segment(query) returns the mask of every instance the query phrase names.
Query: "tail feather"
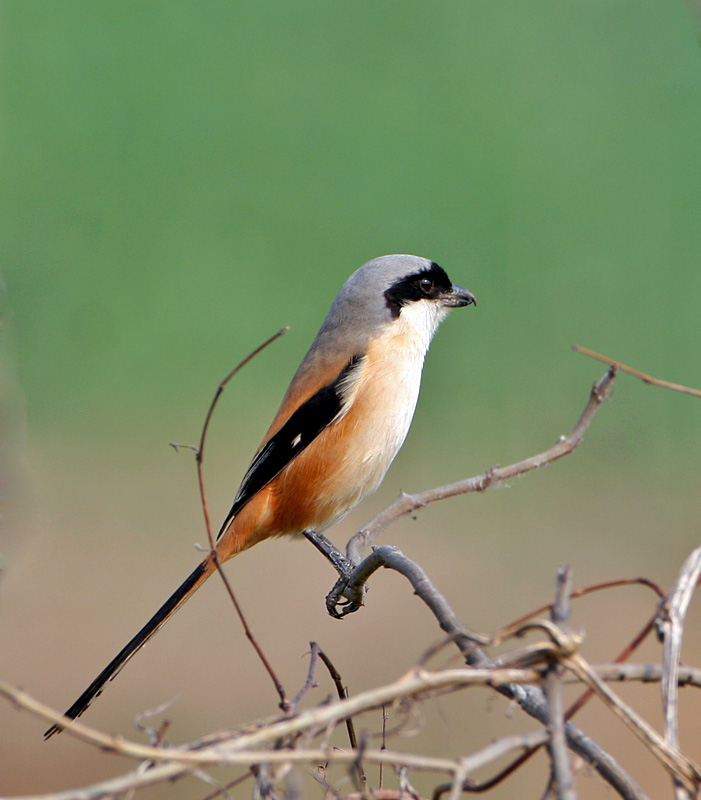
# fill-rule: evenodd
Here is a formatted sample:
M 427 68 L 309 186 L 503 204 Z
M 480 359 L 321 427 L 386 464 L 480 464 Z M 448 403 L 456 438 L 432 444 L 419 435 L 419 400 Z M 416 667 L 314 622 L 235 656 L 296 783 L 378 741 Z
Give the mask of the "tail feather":
M 72 720 L 78 718 L 102 692 L 106 684 L 114 678 L 131 658 L 212 573 L 214 565 L 211 559 L 205 559 L 167 600 L 144 626 L 100 673 L 63 715 Z M 51 726 L 45 733 L 45 740 L 64 729 L 62 725 L 58 723 Z

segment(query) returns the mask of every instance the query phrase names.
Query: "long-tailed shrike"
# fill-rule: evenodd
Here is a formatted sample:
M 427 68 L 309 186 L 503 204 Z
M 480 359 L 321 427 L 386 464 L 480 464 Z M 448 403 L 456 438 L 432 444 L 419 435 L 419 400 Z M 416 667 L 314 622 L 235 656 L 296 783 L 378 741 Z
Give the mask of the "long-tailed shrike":
M 451 309 L 476 303 L 472 293 L 452 283 L 445 271 L 433 261 L 411 255 L 389 255 L 372 260 L 353 273 L 338 293 L 320 330 L 293 377 L 277 413 L 247 471 L 217 537 L 217 554 L 221 563 L 269 537 L 323 531 L 337 521 L 379 485 L 407 435 L 417 401 L 424 358 L 437 327 Z M 86 689 L 64 715 L 72 720 L 79 717 L 123 666 L 216 569 L 214 558 L 209 555 Z M 47 730 L 47 737 L 62 729 L 58 724 Z

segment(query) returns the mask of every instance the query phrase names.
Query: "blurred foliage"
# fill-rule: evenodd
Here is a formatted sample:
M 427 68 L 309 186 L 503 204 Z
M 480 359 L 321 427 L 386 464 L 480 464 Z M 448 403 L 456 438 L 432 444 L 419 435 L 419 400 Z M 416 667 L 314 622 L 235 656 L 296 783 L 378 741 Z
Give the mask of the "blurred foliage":
M 280 393 L 339 285 L 362 261 L 385 252 L 416 252 L 436 259 L 478 295 L 479 309 L 450 323 L 451 331 L 435 350 L 436 374 L 451 370 L 441 385 L 470 400 L 464 421 L 488 417 L 490 439 L 509 436 L 546 392 L 549 415 L 573 400 L 567 386 L 575 375 L 597 373 L 566 349 L 575 340 L 670 379 L 700 384 L 701 288 L 701 62 L 695 27 L 685 5 L 622 2 L 376 3 L 301 2 L 292 4 L 150 1 L 92 4 L 79 0 L 2 2 L 3 129 L 2 263 L 9 289 L 21 376 L 31 422 L 42 427 L 120 435 L 152 417 L 176 416 L 196 386 L 207 398 L 229 366 L 276 328 L 291 322 L 294 334 L 256 375 L 263 395 Z M 668 428 L 652 444 L 687 437 L 689 398 L 670 398 Z M 461 409 L 425 391 L 427 407 L 453 414 Z
M 479 306 L 454 313 L 441 330 L 427 360 L 423 393 L 409 440 L 377 498 L 367 501 L 342 531 L 403 488 L 412 491 L 534 454 L 571 429 L 602 366 L 569 351 L 575 341 L 672 382 L 701 386 L 701 51 L 691 5 L 627 0 L 485 0 L 252 3 L 224 0 L 0 0 L 1 269 L 5 280 L 3 411 L 5 449 L 17 464 L 28 453 L 27 481 L 13 476 L 9 489 L 21 486 L 23 549 L 5 583 L 5 674 L 60 704 L 92 671 L 77 660 L 103 660 L 148 610 L 145 589 L 161 595 L 190 569 L 190 541 L 202 537 L 192 466 L 167 455 L 167 440 L 194 441 L 217 384 L 238 360 L 285 323 L 293 330 L 237 376 L 218 412 L 209 439 L 214 518 L 223 511 L 298 362 L 344 279 L 370 257 L 408 251 L 433 258 L 477 295 Z M 416 556 L 477 625 L 494 626 L 548 596 L 555 565 L 569 559 L 582 581 L 648 571 L 667 581 L 698 537 L 698 455 L 701 449 L 698 400 L 621 378 L 577 456 L 517 483 L 524 491 L 493 492 L 422 511 L 419 526 L 405 520 L 389 537 Z M 410 664 L 435 631 L 416 634 L 404 591 L 377 580 L 372 608 L 349 634 L 325 619 L 320 599 L 329 582 L 299 545 L 256 548 L 231 569 L 270 640 L 297 654 L 321 628 L 356 688 L 382 664 L 352 666 L 360 633 L 371 643 L 395 630 L 391 648 L 408 648 L 383 666 L 392 673 Z M 205 717 L 211 679 L 193 701 L 193 674 L 257 674 L 234 632 L 235 659 L 212 654 L 230 640 L 202 625 L 203 605 L 191 617 L 200 645 L 183 648 L 180 627 L 158 639 L 173 650 L 166 669 L 134 665 L 89 721 L 109 720 L 120 703 L 125 717 L 171 692 L 188 694 L 197 726 L 232 723 Z M 46 756 L 33 721 L 21 723 L 10 709 L 12 730 L 25 724 L 25 738 L 10 732 L 15 783 L 37 789 L 37 762 L 54 757 L 64 785 L 88 779 L 91 755 L 71 774 L 60 749 Z M 270 596 L 289 591 L 292 557 L 320 584 L 271 614 Z M 163 684 L 183 661 L 191 666 L 178 687 Z M 240 713 L 267 714 L 271 707 L 242 704 Z M 48 769 L 40 784 L 55 789 L 55 774 Z M 411 636 L 395 632 L 400 621 L 413 629 Z M 425 532 L 441 530 L 440 547 Z

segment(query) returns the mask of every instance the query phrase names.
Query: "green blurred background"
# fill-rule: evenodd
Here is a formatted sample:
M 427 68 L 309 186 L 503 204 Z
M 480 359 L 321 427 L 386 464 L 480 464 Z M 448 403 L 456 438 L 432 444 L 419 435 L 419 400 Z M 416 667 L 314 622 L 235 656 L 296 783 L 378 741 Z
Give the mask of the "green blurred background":
M 581 1 L 282 3 L 8 0 L 0 1 L 2 106 L 2 269 L 5 281 L 3 412 L 7 508 L 3 552 L 1 676 L 64 709 L 199 559 L 191 544 L 204 541 L 192 456 L 170 450 L 168 441 L 195 442 L 216 384 L 241 357 L 285 323 L 293 328 L 230 385 L 211 429 L 206 473 L 213 516 L 220 519 L 293 371 L 342 282 L 358 265 L 379 254 L 410 251 L 436 260 L 477 295 L 479 306 L 451 315 L 431 348 L 413 430 L 381 490 L 333 532 L 338 544 L 398 493 L 426 488 L 534 454 L 571 429 L 602 366 L 569 350 L 575 341 L 669 380 L 701 387 L 701 54 L 694 8 L 682 2 Z M 699 400 L 621 377 L 577 454 L 504 490 L 450 501 L 396 525 L 383 536 L 423 564 L 470 626 L 491 630 L 550 598 L 556 566 L 570 562 L 579 585 L 642 574 L 668 585 L 699 536 Z M 376 575 L 366 609 L 340 625 L 326 617 L 322 602 L 334 575 L 304 543 L 277 543 L 256 548 L 227 570 L 290 694 L 303 682 L 309 639 L 322 643 L 353 692 L 402 674 L 440 633 L 399 577 Z M 86 722 L 131 736 L 134 713 L 176 696 L 171 737 L 176 741 L 275 712 L 275 697 L 248 648 L 220 586 L 211 585 L 170 623 L 85 716 Z M 43 745 L 40 722 L 1 706 L 2 795 L 52 791 L 117 774 L 127 766 L 63 736 Z M 394 747 L 460 756 L 528 723 L 478 694 L 429 704 Z M 572 622 L 588 629 L 587 658 L 608 661 L 654 609 L 653 596 L 630 589 L 578 605 Z M 610 720 L 591 709 L 580 720 L 619 755 L 655 797 L 668 790 L 667 778 Z M 491 796 L 537 796 L 546 774 L 542 761 Z M 146 793 L 151 797 L 204 797 L 208 790 L 194 781 Z M 658 724 L 660 702 L 654 686 L 628 695 Z M 688 712 L 681 742 L 699 758 L 698 708 Z M 579 782 L 582 797 L 600 797 L 603 788 L 587 774 Z M 331 690 L 325 677 L 310 703 Z

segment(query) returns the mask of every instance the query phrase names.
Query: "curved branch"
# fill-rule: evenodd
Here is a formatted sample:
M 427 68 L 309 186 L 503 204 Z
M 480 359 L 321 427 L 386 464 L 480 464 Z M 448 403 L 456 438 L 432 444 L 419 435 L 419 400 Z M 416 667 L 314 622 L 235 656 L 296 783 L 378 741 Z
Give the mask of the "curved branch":
M 634 368 L 628 366 L 616 360 L 600 354 L 587 348 L 577 345 L 572 345 L 572 349 L 580 353 L 608 364 L 641 379 L 645 383 L 689 394 L 697 397 L 701 397 L 701 390 L 656 378 L 648 374 Z
M 455 641 L 467 664 L 480 670 L 492 668 L 499 666 L 479 645 L 489 644 L 493 639 L 467 629 L 421 567 L 392 546 L 381 546 L 376 548 L 346 579 L 341 577 L 327 599 L 327 605 L 336 604 L 342 595 L 349 599 L 351 606 L 362 594 L 364 583 L 374 571 L 382 567 L 397 571 L 409 580 L 416 594 L 430 608 L 442 629 Z M 568 746 L 588 763 L 626 800 L 647 800 L 647 796 L 635 779 L 625 771 L 620 764 L 573 723 L 567 722 L 564 727 Z M 537 686 L 514 684 L 494 685 L 497 691 L 509 699 L 514 700 L 526 713 L 547 726 L 549 718 L 548 705 L 543 693 Z M 562 634 L 563 641 L 569 638 Z M 555 631 L 556 626 L 548 625 Z
M 543 452 L 505 467 L 494 466 L 477 476 L 411 495 L 403 493 L 389 506 L 377 515 L 350 539 L 346 548 L 347 557 L 354 565 L 360 563 L 364 549 L 373 543 L 379 534 L 398 518 L 423 507 L 432 502 L 462 494 L 484 491 L 492 486 L 546 465 L 573 452 L 579 445 L 597 410 L 609 394 L 617 372 L 616 366 L 612 366 L 603 378 L 592 386 L 587 405 L 569 436 L 562 436 L 554 446 Z
M 664 647 L 662 693 L 665 719 L 665 742 L 672 748 L 679 748 L 678 729 L 678 694 L 680 662 L 685 618 L 695 589 L 701 574 L 701 547 L 697 547 L 688 557 L 681 569 L 674 587 L 659 610 L 658 625 L 663 637 Z M 680 800 L 691 798 L 695 793 L 682 786 L 675 775 L 675 796 Z

